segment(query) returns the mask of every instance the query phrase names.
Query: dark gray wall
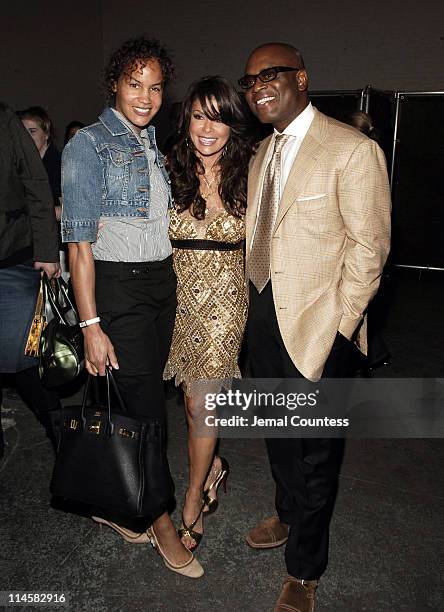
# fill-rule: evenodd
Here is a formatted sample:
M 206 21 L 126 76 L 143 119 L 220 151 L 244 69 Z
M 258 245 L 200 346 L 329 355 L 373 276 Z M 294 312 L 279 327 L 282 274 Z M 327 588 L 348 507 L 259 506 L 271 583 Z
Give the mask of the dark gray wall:
M 169 91 L 169 100 L 179 100 L 189 82 L 206 74 L 223 74 L 234 80 L 242 73 L 247 55 L 257 45 L 270 40 L 281 40 L 299 46 L 305 56 L 312 89 L 357 89 L 369 84 L 379 88 L 406 90 L 444 90 L 444 2 L 437 0 L 375 0 L 359 3 L 354 0 L 313 0 L 309 2 L 277 0 L 225 0 L 200 2 L 170 1 L 147 2 L 140 0 L 78 0 L 68 3 L 52 0 L 30 1 L 2 8 L 0 31 L 2 51 L 0 62 L 0 97 L 17 108 L 35 104 L 46 106 L 61 132 L 68 121 L 75 118 L 92 122 L 104 102 L 98 85 L 104 57 L 125 38 L 144 32 L 159 38 L 174 52 L 179 70 L 179 78 Z
M 89 123 L 97 116 L 97 110 L 103 105 L 99 82 L 103 61 L 103 44 L 100 0 L 76 0 L 70 3 L 59 0 L 27 0 L 20 2 L 10 0 L 8 4 L 2 1 L 0 12 L 0 98 L 16 109 L 22 109 L 32 105 L 40 105 L 46 108 L 55 124 L 59 143 L 63 140 L 64 128 L 69 121 L 76 119 Z
M 392 89 L 442 89 L 444 85 L 444 2 L 437 0 L 371 0 L 359 3 L 354 0 L 313 0 L 309 2 L 282 0 L 227 0 L 199 2 L 161 2 L 156 12 L 150 12 L 152 4 L 133 0 L 125 5 L 131 8 L 121 15 L 120 1 L 108 0 L 103 16 L 105 49 L 108 50 L 123 38 L 145 30 L 159 37 L 175 52 L 180 71 L 180 77 L 172 93 L 179 98 L 188 82 L 206 74 L 221 73 L 234 80 L 242 73 L 247 55 L 257 45 L 272 40 L 279 40 L 297 45 L 303 53 L 309 70 L 311 87 L 315 89 L 354 89 L 370 84 L 376 87 Z

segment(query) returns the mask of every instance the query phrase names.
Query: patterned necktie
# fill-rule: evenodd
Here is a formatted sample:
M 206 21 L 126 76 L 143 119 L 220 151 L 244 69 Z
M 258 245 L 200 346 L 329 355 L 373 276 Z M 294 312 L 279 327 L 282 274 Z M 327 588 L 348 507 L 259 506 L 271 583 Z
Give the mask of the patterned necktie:
M 281 154 L 282 148 L 290 137 L 287 135 L 276 135 L 273 154 L 266 170 L 264 180 L 256 229 L 251 250 L 249 264 L 249 277 L 260 294 L 270 278 L 270 255 L 271 239 L 274 226 L 277 215 L 280 197 Z

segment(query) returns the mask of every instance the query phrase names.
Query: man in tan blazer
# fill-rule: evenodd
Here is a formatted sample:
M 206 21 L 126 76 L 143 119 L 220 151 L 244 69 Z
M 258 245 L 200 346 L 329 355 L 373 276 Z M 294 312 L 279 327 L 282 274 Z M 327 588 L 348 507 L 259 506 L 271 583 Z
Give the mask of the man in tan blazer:
M 390 193 L 384 155 L 376 143 L 352 128 L 324 115 L 312 107 L 307 94 L 308 79 L 301 53 L 289 44 L 273 43 L 258 47 L 248 59 L 245 74 L 239 81 L 251 109 L 261 122 L 271 124 L 275 132 L 261 143 L 250 167 L 248 188 L 247 229 L 247 271 L 250 287 L 250 308 L 247 339 L 252 376 L 260 378 L 305 378 L 315 382 L 322 377 L 349 377 L 353 342 L 366 352 L 366 308 L 378 288 L 390 241 Z M 270 548 L 287 542 L 286 561 L 288 574 L 275 610 L 313 610 L 317 582 L 328 564 L 328 529 L 334 503 L 343 449 L 342 439 L 267 439 L 267 447 L 276 487 L 276 505 L 278 516 L 266 519 L 249 532 L 246 540 L 253 548 Z

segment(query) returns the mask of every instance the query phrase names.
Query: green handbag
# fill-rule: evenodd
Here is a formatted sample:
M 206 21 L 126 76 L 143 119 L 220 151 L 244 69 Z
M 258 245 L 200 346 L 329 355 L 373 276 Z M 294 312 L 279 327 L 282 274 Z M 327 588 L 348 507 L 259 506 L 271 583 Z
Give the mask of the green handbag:
M 78 316 L 69 296 L 68 287 L 65 281 L 61 278 L 49 280 L 45 273 L 42 278 L 44 302 L 46 311 L 52 318 L 41 333 L 39 352 L 39 375 L 44 385 L 48 387 L 58 386 L 72 381 L 79 375 L 84 366 L 84 348 L 83 335 L 78 324 Z

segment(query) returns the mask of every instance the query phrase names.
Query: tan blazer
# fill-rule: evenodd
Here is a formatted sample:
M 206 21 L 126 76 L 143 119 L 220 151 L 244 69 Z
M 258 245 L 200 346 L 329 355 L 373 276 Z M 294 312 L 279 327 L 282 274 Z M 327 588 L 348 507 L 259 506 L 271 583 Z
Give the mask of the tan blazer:
M 391 199 L 384 154 L 376 143 L 352 128 L 326 116 L 315 109 L 315 116 L 293 163 L 280 203 L 271 246 L 271 280 L 278 323 L 285 346 L 296 367 L 307 378 L 316 382 L 320 377 L 338 331 L 349 339 L 353 336 L 362 353 L 367 351 L 365 310 L 378 288 L 383 267 L 389 253 Z M 271 136 L 262 142 L 250 164 L 246 224 L 247 277 L 249 257 Z

